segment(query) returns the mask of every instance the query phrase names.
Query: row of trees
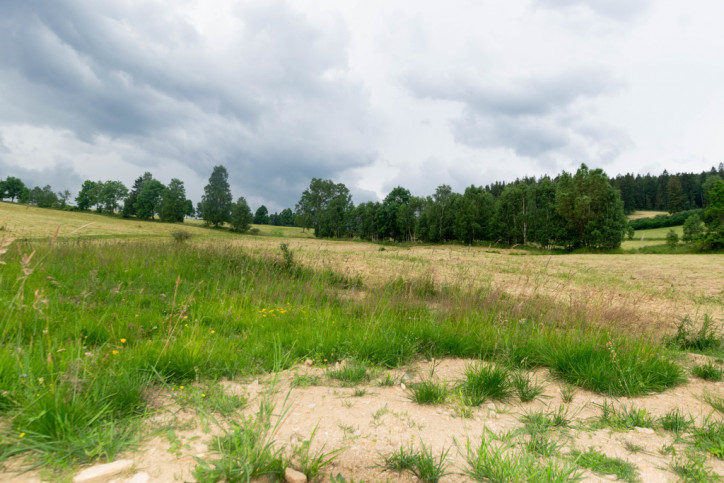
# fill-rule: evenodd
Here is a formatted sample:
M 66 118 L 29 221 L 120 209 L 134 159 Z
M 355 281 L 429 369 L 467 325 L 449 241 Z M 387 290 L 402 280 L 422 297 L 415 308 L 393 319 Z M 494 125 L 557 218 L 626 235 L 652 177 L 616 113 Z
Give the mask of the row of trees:
M 647 210 L 666 211 L 673 213 L 705 207 L 708 202 L 707 197 L 713 186 L 718 180 L 724 180 L 724 163 L 720 163 L 718 169 L 713 167 L 708 171 L 704 171 L 700 173 L 682 173 L 670 174 L 665 169 L 662 174 L 655 176 L 650 174 L 634 176 L 630 173 L 617 176 L 611 180 L 612 185 L 620 191 L 625 212 L 629 213 L 638 210 Z
M 498 240 L 511 244 L 524 244 L 535 243 L 545 247 L 560 246 L 571 247 L 618 248 L 624 236 L 627 223 L 619 193 L 615 190 L 602 170 L 591 170 L 584 164 L 574 175 L 563 173 L 554 180 L 547 177 L 540 179 L 526 178 L 504 186 L 497 196 L 487 187 L 470 186 L 461 194 L 453 192 L 450 186 L 441 184 L 431 196 L 416 197 L 403 187 L 395 187 L 382 202 L 369 202 L 354 206 L 349 191 L 344 184 L 314 178 L 296 206 L 298 219 L 303 227 L 314 229 L 316 237 L 357 237 L 370 240 L 441 242 L 456 240 L 468 243 L 480 240 Z

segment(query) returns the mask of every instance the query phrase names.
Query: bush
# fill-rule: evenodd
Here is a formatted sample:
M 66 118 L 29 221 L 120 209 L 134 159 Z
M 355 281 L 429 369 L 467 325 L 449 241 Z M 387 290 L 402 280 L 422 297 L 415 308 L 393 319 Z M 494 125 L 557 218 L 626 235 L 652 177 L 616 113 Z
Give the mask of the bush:
M 672 229 L 670 229 L 667 234 L 666 237 L 666 242 L 669 248 L 673 249 L 678 245 L 679 241 L 679 237 L 677 233 Z
M 174 230 L 171 234 L 173 238 L 175 241 L 180 243 L 184 242 L 188 240 L 192 237 L 191 233 L 185 230 L 181 229 L 177 230 Z

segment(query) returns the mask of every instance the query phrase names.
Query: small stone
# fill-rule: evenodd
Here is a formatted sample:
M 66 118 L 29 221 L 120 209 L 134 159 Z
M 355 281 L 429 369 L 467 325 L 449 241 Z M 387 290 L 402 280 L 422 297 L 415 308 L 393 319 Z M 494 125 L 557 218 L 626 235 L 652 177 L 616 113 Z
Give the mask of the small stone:
M 316 404 L 314 403 L 310 403 L 307 407 L 310 409 L 312 409 L 316 407 Z
M 654 434 L 655 432 L 652 428 L 635 427 L 635 431 L 639 432 L 637 433 L 648 434 Z
M 488 409 L 492 411 L 495 411 L 496 409 L 496 407 L 494 403 L 488 403 L 487 406 Z
M 489 412 L 489 416 L 492 418 L 497 418 L 497 413 L 496 411 L 490 410 Z
M 118 460 L 114 462 L 106 464 L 98 465 L 84 469 L 73 478 L 73 483 L 91 483 L 108 481 L 111 477 L 129 470 L 133 465 L 133 460 Z
M 139 472 L 134 475 L 131 479 L 127 480 L 127 483 L 148 483 L 150 480 L 150 476 L 148 473 L 144 472 Z
M 406 389 L 406 385 L 403 383 L 401 383 L 400 386 L 404 391 Z
M 286 467 L 284 478 L 287 483 L 307 483 L 307 479 L 306 475 L 292 468 Z
M 305 361 L 305 365 L 307 366 L 311 366 L 313 365 L 313 361 L 310 359 L 306 359 Z

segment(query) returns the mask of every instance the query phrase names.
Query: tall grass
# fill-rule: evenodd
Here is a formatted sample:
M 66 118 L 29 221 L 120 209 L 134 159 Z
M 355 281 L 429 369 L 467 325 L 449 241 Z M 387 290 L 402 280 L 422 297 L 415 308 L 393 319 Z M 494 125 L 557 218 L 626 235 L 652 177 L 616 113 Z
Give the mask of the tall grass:
M 9 421 L 4 451 L 41 450 L 63 462 L 112 457 L 133 440 L 126 432 L 113 430 L 113 444 L 98 451 L 99 435 L 111 428 L 129 427 L 144 414 L 146 389 L 153 384 L 217 379 L 284 369 L 307 357 L 321 361 L 355 360 L 392 368 L 419 356 L 438 357 L 453 356 L 486 359 L 502 366 L 549 367 L 569 383 L 607 394 L 637 395 L 668 388 L 684 380 L 680 368 L 666 358 L 660 346 L 644 339 L 619 337 L 588 324 L 582 315 L 531 300 L 527 305 L 493 290 L 432 285 L 429 277 L 366 288 L 356 279 L 325 270 L 317 271 L 299 265 L 288 247 L 277 256 L 253 254 L 222 244 L 173 243 L 170 239 L 166 243 L 125 241 L 94 243 L 23 244 L 3 255 L 0 276 L 0 416 Z M 479 393 L 470 383 L 471 399 L 499 396 Z M 365 289 L 365 297 L 349 296 Z

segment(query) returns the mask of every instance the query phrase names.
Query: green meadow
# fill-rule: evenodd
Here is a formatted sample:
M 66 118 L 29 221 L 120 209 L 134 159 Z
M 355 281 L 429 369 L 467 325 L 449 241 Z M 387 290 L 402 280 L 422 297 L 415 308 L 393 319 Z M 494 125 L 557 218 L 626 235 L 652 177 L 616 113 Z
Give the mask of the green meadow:
M 361 277 L 327 268 L 311 268 L 299 262 L 297 253 L 284 242 L 296 230 L 266 227 L 259 234 L 281 238 L 274 251 L 257 251 L 232 243 L 229 233 L 192 226 L 207 236 L 178 242 L 171 234 L 179 225 L 145 224 L 166 234 L 128 239 L 100 235 L 89 238 L 52 236 L 13 240 L 9 229 L 0 233 L 0 461 L 23 461 L 23 465 L 40 466 L 54 472 L 91 462 L 111 460 L 140 442 L 144 422 L 152 410 L 150 394 L 178 386 L 252 377 L 282 371 L 308 359 L 330 367 L 338 361 L 352 361 L 364 368 L 380 370 L 400 367 L 418 360 L 457 357 L 492 362 L 508 371 L 547 368 L 560 382 L 614 398 L 656 394 L 686 382 L 688 376 L 678 361 L 683 350 L 721 355 L 721 338 L 714 330 L 685 332 L 664 340 L 641 334 L 634 335 L 591 323 L 585 312 L 544 297 L 517 298 L 490 287 L 435 283 L 423 274 L 402 276 L 377 284 L 368 284 Z M 471 385 L 467 404 L 478 405 L 486 399 L 486 391 Z M 96 217 L 118 223 L 140 224 L 106 217 Z

